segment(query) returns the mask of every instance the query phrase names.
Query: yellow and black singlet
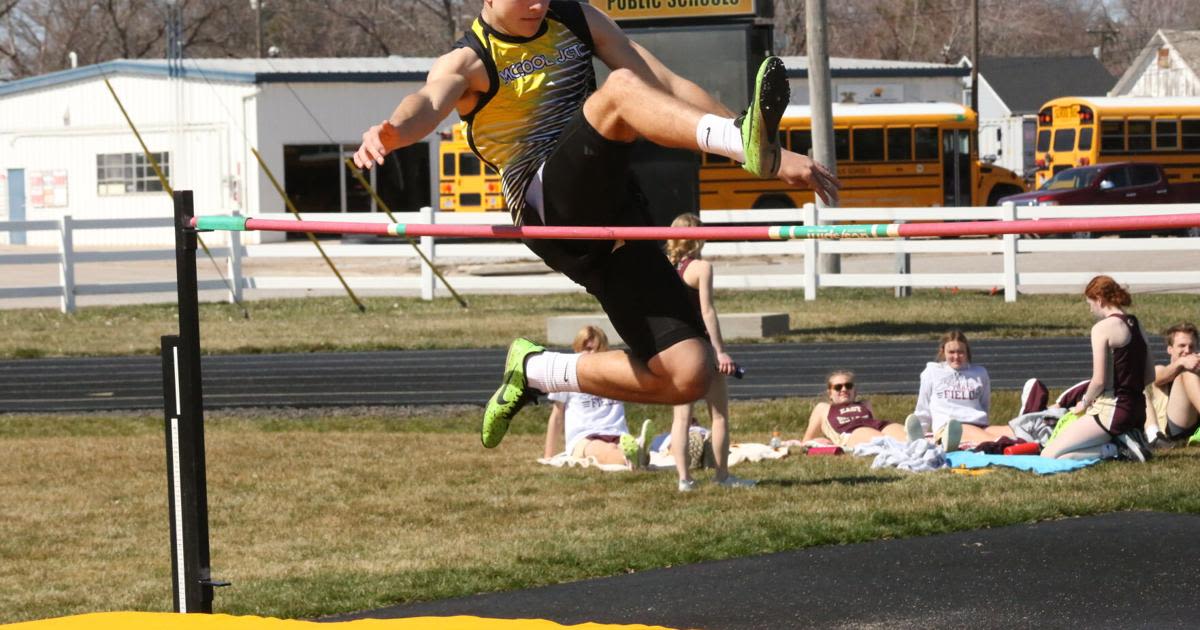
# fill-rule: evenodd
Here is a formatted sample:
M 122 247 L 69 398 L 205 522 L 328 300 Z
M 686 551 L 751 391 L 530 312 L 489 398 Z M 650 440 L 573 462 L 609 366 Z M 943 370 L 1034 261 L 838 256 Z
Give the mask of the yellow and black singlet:
M 581 7 L 573 0 L 551 0 L 546 17 L 537 33 L 528 39 L 499 33 L 478 16 L 456 46 L 473 48 L 486 66 L 490 81 L 489 90 L 464 119 L 467 123 L 467 139 L 474 153 L 501 173 L 502 189 L 515 224 L 520 224 L 527 186 L 553 150 L 563 129 L 595 89 L 595 77 L 592 65 L 593 42 Z

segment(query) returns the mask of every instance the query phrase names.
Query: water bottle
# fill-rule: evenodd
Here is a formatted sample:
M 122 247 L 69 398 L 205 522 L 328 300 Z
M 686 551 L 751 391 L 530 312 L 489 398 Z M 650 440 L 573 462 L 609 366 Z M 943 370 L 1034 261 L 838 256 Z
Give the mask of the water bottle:
M 780 437 L 780 433 L 778 429 L 775 429 L 773 432 L 768 444 L 770 448 L 775 449 L 779 449 L 782 445 L 782 441 Z

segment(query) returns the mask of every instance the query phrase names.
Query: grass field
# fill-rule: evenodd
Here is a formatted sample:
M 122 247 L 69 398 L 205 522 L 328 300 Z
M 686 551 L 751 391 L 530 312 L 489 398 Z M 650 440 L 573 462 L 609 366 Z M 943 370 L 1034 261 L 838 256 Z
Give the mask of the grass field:
M 736 474 L 761 480 L 758 489 L 729 491 L 705 484 L 699 493 L 679 495 L 671 472 L 609 474 L 539 466 L 546 409 L 525 411 L 502 446 L 491 452 L 478 447 L 479 407 L 212 410 L 206 417 L 213 576 L 235 584 L 217 592 L 215 607 L 220 612 L 288 617 L 312 617 L 401 603 L 518 588 L 796 548 L 930 534 L 1124 510 L 1200 511 L 1198 448 L 1174 450 L 1146 465 L 1106 463 L 1079 472 L 1045 478 L 1006 469 L 979 476 L 872 471 L 864 458 L 799 456 L 737 467 Z M 158 411 L 86 415 L 0 415 L 0 623 L 101 610 L 169 610 L 171 602 L 162 419 Z M 472 296 L 469 311 L 448 300 L 370 299 L 367 314 L 358 314 L 348 300 L 331 298 L 252 302 L 248 321 L 233 306 L 202 305 L 202 347 L 209 353 L 502 346 L 515 335 L 542 337 L 546 315 L 597 311 L 585 295 Z M 789 312 L 793 330 L 763 343 L 826 340 L 931 339 L 953 326 L 974 337 L 1085 336 L 1091 319 L 1078 296 L 1024 296 L 1014 305 L 978 292 L 919 291 L 904 301 L 877 290 L 828 290 L 814 303 L 791 291 L 721 292 L 717 299 L 724 312 Z M 156 354 L 159 336 L 177 331 L 173 306 L 85 308 L 71 317 L 49 310 L 0 310 L 0 358 Z M 814 400 L 797 398 L 733 403 L 734 441 L 765 441 L 773 427 L 799 438 Z M 1200 295 L 1136 295 L 1134 309 L 1151 333 L 1181 319 L 1197 320 Z M 881 417 L 904 418 L 915 402 L 911 396 L 877 396 L 871 400 Z M 993 393 L 993 418 L 1009 418 L 1017 408 L 1016 392 Z M 630 418 L 651 417 L 665 430 L 670 414 L 666 408 L 632 405 Z
M 518 335 L 543 339 L 546 316 L 600 312 L 592 298 L 581 293 L 531 296 L 493 295 L 470 296 L 470 309 L 462 309 L 451 299 L 374 298 L 365 300 L 369 311 L 360 314 L 346 297 L 256 301 L 249 303 L 250 319 L 244 319 L 239 308 L 225 304 L 206 304 L 201 307 L 202 347 L 206 353 L 241 353 L 475 347 L 500 347 Z M 912 298 L 894 299 L 889 291 L 873 289 L 824 289 L 819 300 L 806 302 L 799 291 L 718 291 L 717 303 L 722 312 L 784 312 L 790 314 L 790 333 L 761 342 L 840 341 L 880 339 L 935 339 L 948 328 L 958 327 L 973 338 L 1069 336 L 1085 336 L 1092 321 L 1080 295 L 1029 295 L 1012 304 L 981 292 L 917 291 Z M 74 315 L 63 315 L 52 309 L 0 310 L 0 358 L 153 354 L 159 352 L 159 335 L 177 333 L 176 311 L 173 305 L 86 307 Z M 1147 332 L 1156 332 L 1181 319 L 1200 319 L 1200 295 L 1186 294 L 1136 294 L 1134 308 Z
M 1146 465 L 1110 462 L 1079 472 L 1046 478 L 1007 469 L 979 476 L 870 470 L 867 458 L 792 456 L 779 461 L 739 465 L 734 471 L 762 482 L 753 490 L 728 490 L 706 485 L 691 495 L 676 493 L 672 472 L 610 473 L 538 466 L 545 410 L 524 411 L 506 441 L 494 452 L 478 448 L 478 408 L 455 408 L 213 411 L 206 421 L 212 563 L 216 577 L 234 582 L 216 593 L 215 608 L 221 612 L 288 617 L 312 617 L 400 603 L 527 587 L 682 564 L 814 546 L 922 535 L 1123 510 L 1200 511 L 1194 480 L 1200 473 L 1199 448 L 1172 451 Z M 170 587 L 162 419 L 157 413 L 80 416 L 0 415 L 0 614 L 0 623 L 92 611 L 170 609 Z M 798 436 L 814 400 L 793 399 L 734 403 L 734 440 L 764 442 L 772 426 L 781 426 L 786 437 Z M 913 396 L 879 396 L 872 400 L 882 416 L 901 417 L 913 404 Z M 669 411 L 662 407 L 630 406 L 631 418 L 653 417 L 665 429 Z M 1015 392 L 998 392 L 993 403 L 997 414 L 1007 415 L 1017 407 Z

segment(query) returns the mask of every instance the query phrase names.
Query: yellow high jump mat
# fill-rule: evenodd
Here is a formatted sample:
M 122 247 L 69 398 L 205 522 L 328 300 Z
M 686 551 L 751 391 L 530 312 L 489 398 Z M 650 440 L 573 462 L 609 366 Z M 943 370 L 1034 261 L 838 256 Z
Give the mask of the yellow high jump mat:
M 190 614 L 135 612 L 107 612 L 87 614 L 6 625 L 13 630 L 316 630 L 320 629 L 333 630 L 553 630 L 567 628 L 577 630 L 673 630 L 660 626 L 587 623 L 567 626 L 547 620 L 535 619 L 494 619 L 469 616 L 404 618 L 400 619 L 366 619 L 342 622 L 322 623 L 250 616 L 235 616 L 219 614 Z

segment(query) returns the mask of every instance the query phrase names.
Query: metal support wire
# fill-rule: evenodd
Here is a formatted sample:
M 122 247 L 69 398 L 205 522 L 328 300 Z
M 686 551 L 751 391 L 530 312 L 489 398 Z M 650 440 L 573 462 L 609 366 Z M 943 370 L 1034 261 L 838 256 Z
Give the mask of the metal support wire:
M 113 98 L 142 149 L 147 160 L 153 169 L 165 192 L 173 198 L 174 192 L 158 162 L 148 148 L 139 131 L 124 107 L 122 102 L 106 75 L 103 80 Z M 237 292 L 233 288 L 231 281 L 227 279 L 208 247 L 200 237 L 196 235 L 197 241 L 213 265 L 222 281 L 229 290 L 234 303 L 240 308 L 245 319 L 249 319 L 250 315 L 247 308 L 237 297 Z

